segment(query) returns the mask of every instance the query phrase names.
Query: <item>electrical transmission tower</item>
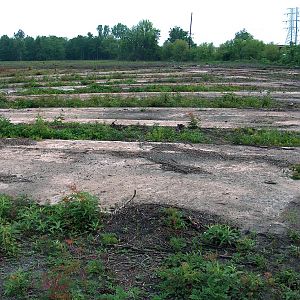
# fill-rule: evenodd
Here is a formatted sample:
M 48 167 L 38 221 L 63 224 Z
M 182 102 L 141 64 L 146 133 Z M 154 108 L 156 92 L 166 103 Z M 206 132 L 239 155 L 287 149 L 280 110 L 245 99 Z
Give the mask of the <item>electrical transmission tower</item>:
M 297 7 L 295 8 L 289 8 L 288 10 L 287 17 L 287 21 L 284 21 L 287 23 L 288 27 L 286 28 L 287 30 L 286 44 L 293 45 L 291 44 L 297 45 L 298 40 L 299 24 L 299 8 Z

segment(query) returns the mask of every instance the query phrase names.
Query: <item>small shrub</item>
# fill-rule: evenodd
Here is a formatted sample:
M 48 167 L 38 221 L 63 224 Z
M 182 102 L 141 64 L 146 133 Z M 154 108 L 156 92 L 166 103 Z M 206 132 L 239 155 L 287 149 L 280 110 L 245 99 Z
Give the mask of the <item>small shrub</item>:
M 98 198 L 88 193 L 84 192 L 76 192 L 64 198 L 62 202 L 59 204 L 61 220 L 63 224 L 64 229 L 68 231 L 82 232 L 96 230 L 100 227 L 100 222 L 99 220 L 101 216 L 99 206 L 99 202 Z

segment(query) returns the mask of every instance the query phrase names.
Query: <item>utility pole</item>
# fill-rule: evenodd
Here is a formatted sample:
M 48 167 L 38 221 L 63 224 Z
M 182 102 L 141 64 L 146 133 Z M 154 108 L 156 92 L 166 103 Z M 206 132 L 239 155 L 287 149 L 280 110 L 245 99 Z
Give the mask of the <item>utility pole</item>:
M 193 13 L 191 13 L 190 24 L 189 39 L 189 50 L 191 48 L 192 36 L 192 25 L 193 17 Z
M 290 8 L 288 9 L 288 13 L 286 14 L 288 19 L 284 22 L 288 24 L 287 31 L 286 44 L 293 45 L 297 45 L 298 41 L 299 23 L 299 8 L 297 7 L 295 8 Z
M 300 8 L 296 7 L 296 13 L 295 28 L 295 33 L 296 31 L 295 38 L 295 45 L 297 45 L 298 31 L 299 31 L 298 27 L 299 17 L 299 9 Z

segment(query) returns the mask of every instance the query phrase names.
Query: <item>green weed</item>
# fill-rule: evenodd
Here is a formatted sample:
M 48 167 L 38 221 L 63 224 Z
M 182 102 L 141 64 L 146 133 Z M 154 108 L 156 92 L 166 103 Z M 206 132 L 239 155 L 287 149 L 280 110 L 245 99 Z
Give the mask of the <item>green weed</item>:
M 12 218 L 13 210 L 13 199 L 10 197 L 6 195 L 2 194 L 0 194 L 0 223 L 2 223 L 4 221 L 8 221 Z
M 252 145 L 275 146 L 300 146 L 300 136 L 299 132 L 282 131 L 275 129 L 259 129 L 246 128 L 242 129 L 236 129 L 232 135 L 228 135 L 228 139 L 232 141 L 235 144 Z
M 195 116 L 193 113 L 189 113 L 189 116 L 190 120 L 188 124 L 188 128 L 191 129 L 197 129 L 199 126 L 199 119 L 196 117 Z
M 86 270 L 87 274 L 92 275 L 100 275 L 104 273 L 105 269 L 103 264 L 102 261 L 98 260 L 89 260 L 86 266 Z
M 4 295 L 12 297 L 16 297 L 20 299 L 24 299 L 23 297 L 27 294 L 29 289 L 31 285 L 29 278 L 29 274 L 27 272 L 20 268 L 15 272 L 11 273 L 4 281 Z
M 187 228 L 187 225 L 183 217 L 183 216 L 182 212 L 175 208 L 171 208 L 165 208 L 163 212 L 164 212 L 165 218 L 165 224 L 169 227 L 176 230 L 181 230 Z
M 254 249 L 256 243 L 255 240 L 254 240 L 250 238 L 245 237 L 237 240 L 236 247 L 237 245 L 237 250 L 241 252 L 246 252 L 250 251 Z
M 260 97 L 248 96 L 243 97 L 232 94 L 226 94 L 221 97 L 213 99 L 208 99 L 196 97 L 181 96 L 180 94 L 174 95 L 166 93 L 159 96 L 150 96 L 143 99 L 135 98 L 137 97 L 124 98 L 116 96 L 92 96 L 88 99 L 72 98 L 61 98 L 54 96 L 41 96 L 37 98 L 19 98 L 9 102 L 5 97 L 0 95 L 0 108 L 30 108 L 53 107 L 174 107 L 225 108 L 269 108 L 280 107 L 281 103 L 276 102 L 269 97 L 265 96 Z
M 158 274 L 161 280 L 159 286 L 161 299 L 178 299 L 182 300 L 187 299 L 246 299 L 250 295 L 254 298 L 258 295 L 263 284 L 262 279 L 258 276 L 249 272 L 245 273 L 238 270 L 232 265 L 227 265 L 219 263 L 215 261 L 208 261 L 203 258 L 200 253 L 189 253 L 185 254 L 179 254 L 173 255 L 168 258 L 164 267 L 160 269 Z
M 114 233 L 102 233 L 101 236 L 101 243 L 105 246 L 114 245 L 118 243 L 119 241 L 117 235 Z
M 295 243 L 300 244 L 300 231 L 295 230 L 293 229 L 289 229 L 288 231 L 288 235 L 292 242 Z
M 295 180 L 300 180 L 300 164 L 297 164 L 291 167 L 292 173 L 291 178 Z
M 18 230 L 16 225 L 15 224 L 3 223 L 0 222 L 0 252 L 1 252 L 7 255 L 16 255 L 19 249 L 19 246 L 17 241 L 19 234 L 19 230 Z
M 207 243 L 219 246 L 236 246 L 237 242 L 240 237 L 240 235 L 239 231 L 227 225 L 217 224 L 216 225 L 212 225 L 208 227 L 208 228 L 202 235 L 202 239 Z
M 187 245 L 186 240 L 184 238 L 180 238 L 175 236 L 176 237 L 171 237 L 170 241 L 170 245 L 173 250 L 177 252 L 180 251 L 182 251 Z
M 295 245 L 291 245 L 289 249 L 290 249 L 290 251 L 291 255 L 297 258 L 300 258 L 300 246 Z

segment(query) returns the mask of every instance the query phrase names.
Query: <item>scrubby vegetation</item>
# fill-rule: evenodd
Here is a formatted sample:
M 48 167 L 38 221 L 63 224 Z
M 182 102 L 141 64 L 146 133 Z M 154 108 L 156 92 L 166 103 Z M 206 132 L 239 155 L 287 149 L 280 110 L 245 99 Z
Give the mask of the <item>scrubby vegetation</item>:
M 47 122 L 39 116 L 33 124 L 12 124 L 9 120 L 0 118 L 0 138 L 25 138 L 38 139 L 93 140 L 108 140 L 131 141 L 173 142 L 208 143 L 228 143 L 248 145 L 279 146 L 300 146 L 300 134 L 296 132 L 281 131 L 276 129 L 256 129 L 248 128 L 232 130 L 218 129 L 203 130 L 198 127 L 198 121 L 192 115 L 189 126 L 181 128 L 177 128 L 158 126 L 148 126 L 136 125 L 126 126 L 111 124 L 106 124 L 92 123 L 88 124 L 76 123 L 64 123 L 59 117 L 52 122 Z
M 87 99 L 73 98 L 61 98 L 55 97 L 23 98 L 12 101 L 0 96 L 0 108 L 12 108 L 16 109 L 25 108 L 35 108 L 58 107 L 189 107 L 224 108 L 265 108 L 263 109 L 282 107 L 283 103 L 274 100 L 269 96 L 256 97 L 254 96 L 238 96 L 231 93 L 226 94 L 218 98 L 210 99 L 195 97 L 186 97 L 179 95 L 174 95 L 166 93 L 159 96 L 150 96 L 143 99 L 140 99 L 136 97 L 125 98 L 113 96 L 109 96 L 104 97 L 100 96 L 90 96 L 92 97 Z
M 192 211 L 154 205 L 132 206 L 126 207 L 114 214 L 109 213 L 102 208 L 99 199 L 85 192 L 77 191 L 75 187 L 73 192 L 56 204 L 38 204 L 25 196 L 16 198 L 0 194 L 0 250 L 1 256 L 0 291 L 1 299 L 133 299 L 166 299 L 251 299 L 298 300 L 300 295 L 300 271 L 298 262 L 299 256 L 299 232 L 295 229 L 285 236 L 259 235 L 252 232 L 243 233 L 235 226 L 225 223 L 218 217 Z

